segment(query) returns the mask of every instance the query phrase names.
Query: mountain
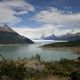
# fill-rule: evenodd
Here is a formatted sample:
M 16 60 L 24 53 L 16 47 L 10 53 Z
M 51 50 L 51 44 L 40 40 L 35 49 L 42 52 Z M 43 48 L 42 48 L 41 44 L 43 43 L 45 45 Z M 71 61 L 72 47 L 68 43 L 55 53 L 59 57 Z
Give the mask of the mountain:
M 44 37 L 44 40 L 56 40 L 58 38 L 54 35 L 49 35 L 51 36 Z
M 80 33 L 79 32 L 77 33 L 73 33 L 75 34 L 68 33 L 64 35 L 57 37 L 58 40 L 64 40 L 71 41 L 80 39 Z
M 42 38 L 45 40 L 62 40 L 71 41 L 75 40 L 80 39 L 80 32 L 73 34 L 72 33 L 68 33 L 64 35 L 58 36 L 56 36 L 53 34 L 49 36 Z
M 40 39 L 43 40 L 55 40 L 57 37 L 55 35 L 51 34 L 46 36 L 43 34 Z
M 0 27 L 0 44 L 29 44 L 33 43 L 33 41 L 25 37 L 20 35 L 16 32 L 6 25 L 2 26 L 4 27 Z

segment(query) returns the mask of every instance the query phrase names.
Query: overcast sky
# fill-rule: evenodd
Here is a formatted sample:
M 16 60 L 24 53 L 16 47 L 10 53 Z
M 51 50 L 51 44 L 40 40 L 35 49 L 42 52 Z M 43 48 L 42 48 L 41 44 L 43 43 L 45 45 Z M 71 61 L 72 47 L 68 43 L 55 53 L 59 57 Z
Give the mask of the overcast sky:
M 48 35 L 52 34 L 59 35 L 64 34 L 68 32 L 80 32 L 80 0 L 0 0 L 0 23 L 5 23 L 9 24 L 12 28 L 20 34 L 25 36 L 31 39 L 38 38 L 42 36 L 44 33 L 44 35 Z

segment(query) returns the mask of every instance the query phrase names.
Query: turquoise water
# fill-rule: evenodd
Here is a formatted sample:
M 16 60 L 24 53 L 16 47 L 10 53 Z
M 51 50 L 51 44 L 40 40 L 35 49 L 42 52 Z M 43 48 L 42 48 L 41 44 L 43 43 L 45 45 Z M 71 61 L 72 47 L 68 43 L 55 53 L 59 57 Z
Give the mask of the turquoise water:
M 53 49 L 47 49 L 49 48 L 45 49 L 39 47 L 39 46 L 46 43 L 42 42 L 38 42 L 40 43 L 36 42 L 38 43 L 32 44 L 26 45 L 28 44 L 24 45 L 1 45 L 0 48 L 0 54 L 4 56 L 5 58 L 9 58 L 16 59 L 20 57 L 21 58 L 32 58 L 30 57 L 37 55 L 35 54 L 39 54 L 43 60 L 48 61 L 54 60 L 53 61 L 62 59 L 63 58 L 70 59 L 74 59 L 78 57 L 79 55 L 75 53 L 75 52 L 68 48 L 60 49 L 55 49 L 51 48 Z

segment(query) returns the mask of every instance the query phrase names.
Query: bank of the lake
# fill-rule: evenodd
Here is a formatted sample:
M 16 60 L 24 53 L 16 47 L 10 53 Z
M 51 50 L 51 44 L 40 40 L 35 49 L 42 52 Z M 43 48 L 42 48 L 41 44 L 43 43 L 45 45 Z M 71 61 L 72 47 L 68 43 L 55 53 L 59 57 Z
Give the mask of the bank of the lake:
M 73 50 L 77 52 L 78 53 L 80 53 L 80 40 L 74 40 L 76 41 L 63 42 L 59 42 L 48 44 L 40 46 L 40 47 L 45 48 L 58 48 L 56 49 L 61 48 L 68 48 Z

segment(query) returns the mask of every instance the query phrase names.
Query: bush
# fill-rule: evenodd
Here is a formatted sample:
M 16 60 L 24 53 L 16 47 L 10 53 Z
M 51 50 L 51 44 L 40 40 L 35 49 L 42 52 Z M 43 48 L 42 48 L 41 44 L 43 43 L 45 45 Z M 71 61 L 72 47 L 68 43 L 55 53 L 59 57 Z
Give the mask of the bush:
M 16 63 L 15 61 L 11 60 L 4 60 L 0 62 L 0 80 L 24 80 L 25 76 L 25 70 L 26 70 L 23 63 Z
M 79 71 L 75 71 L 71 73 L 70 76 L 71 80 L 80 80 L 80 72 Z
M 80 56 L 76 59 L 80 60 Z

